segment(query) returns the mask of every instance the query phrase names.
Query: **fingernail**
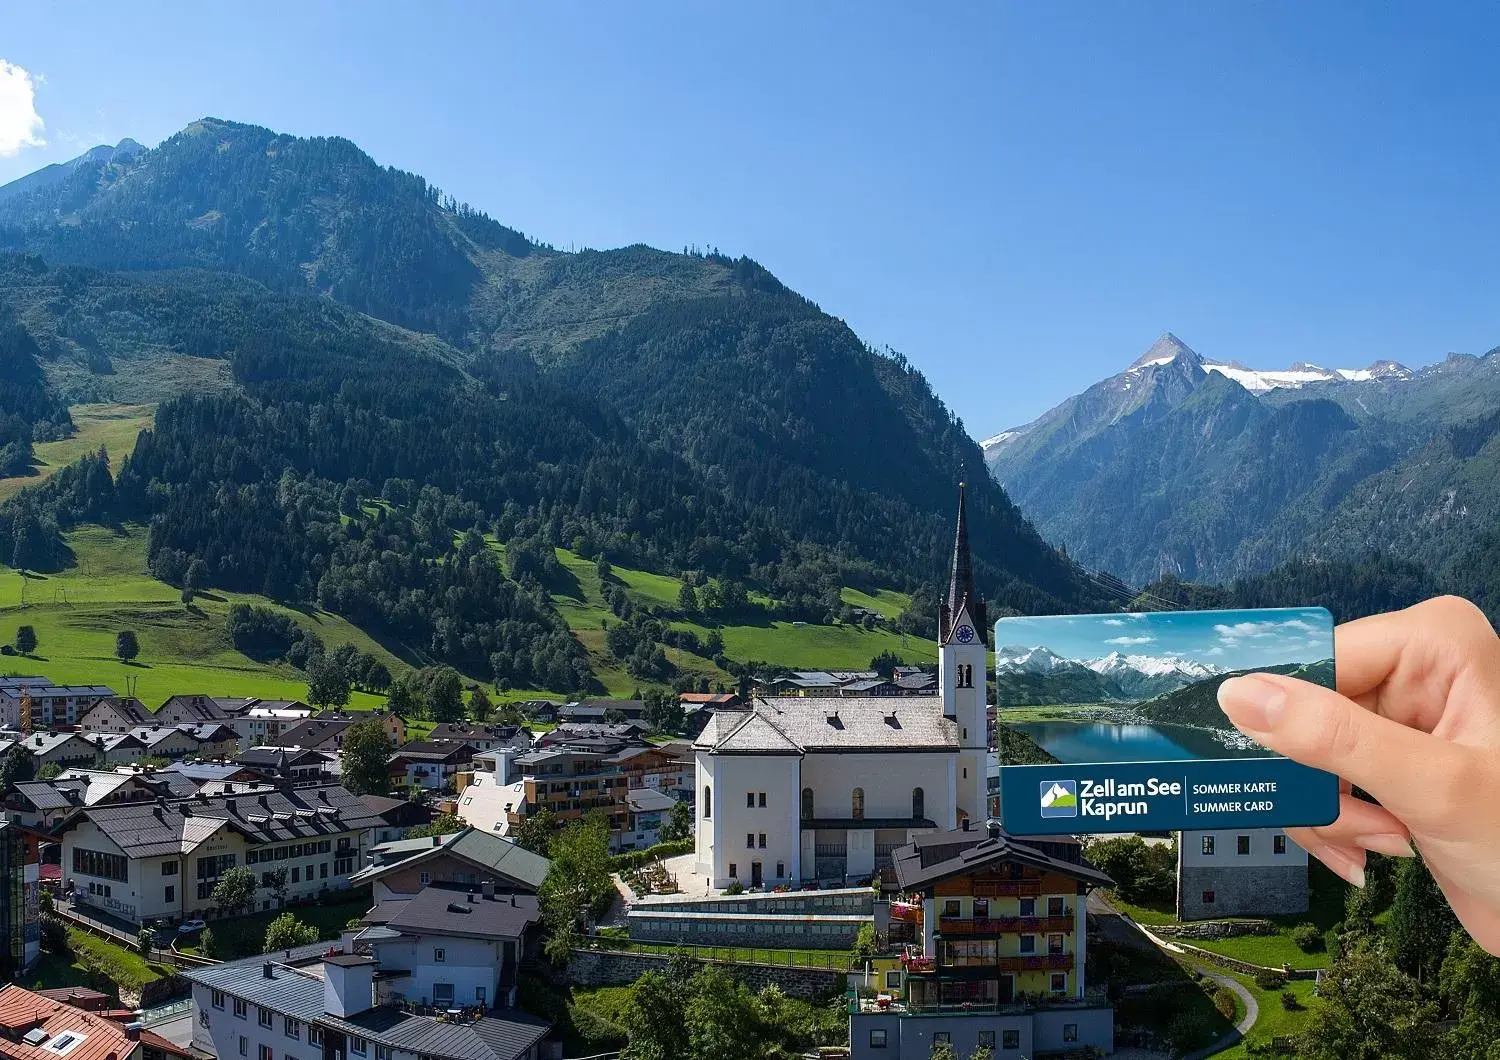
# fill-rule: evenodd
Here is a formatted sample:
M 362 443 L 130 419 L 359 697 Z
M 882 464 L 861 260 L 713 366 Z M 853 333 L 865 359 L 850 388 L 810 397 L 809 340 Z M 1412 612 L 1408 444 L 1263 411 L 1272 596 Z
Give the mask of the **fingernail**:
M 1218 703 L 1238 729 L 1249 732 L 1269 732 L 1279 724 L 1284 712 L 1286 695 L 1280 686 L 1251 674 L 1222 682 L 1218 690 Z
M 1349 883 L 1357 888 L 1363 889 L 1366 884 L 1365 868 L 1359 862 L 1331 851 L 1319 856 L 1327 866 Z
M 1415 852 L 1409 838 L 1403 835 L 1391 833 L 1356 836 L 1353 841 L 1356 845 L 1373 852 L 1395 857 L 1413 857 Z

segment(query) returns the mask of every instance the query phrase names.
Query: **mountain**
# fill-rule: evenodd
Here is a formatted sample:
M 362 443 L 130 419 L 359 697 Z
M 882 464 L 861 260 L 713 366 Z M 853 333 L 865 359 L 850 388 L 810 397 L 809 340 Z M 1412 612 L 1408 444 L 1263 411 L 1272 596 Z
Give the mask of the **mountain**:
M 1151 721 L 1207 728 L 1226 729 L 1230 727 L 1217 701 L 1217 692 L 1220 685 L 1232 677 L 1254 672 L 1283 674 L 1331 687 L 1334 683 L 1334 664 L 1332 658 L 1305 664 L 1292 664 L 1260 668 L 1256 670 L 1225 672 L 1138 704 L 1134 711 Z
M 1095 660 L 1067 660 L 1043 646 L 1009 645 L 995 648 L 995 668 L 999 697 L 996 702 L 1008 706 L 1139 700 L 1150 698 L 1219 673 L 1212 665 L 1168 656 L 1126 655 L 1116 652 Z
M 1204 357 L 1168 333 L 1125 370 L 1093 385 L 1030 423 L 983 442 L 990 470 L 1048 539 L 1063 545 L 1079 561 L 1141 585 L 1165 574 L 1196 581 L 1223 581 L 1268 570 L 1294 556 L 1337 558 L 1377 549 L 1418 556 L 1438 569 L 1451 561 L 1457 548 L 1486 533 L 1500 514 L 1500 480 L 1494 476 L 1500 408 L 1500 353 L 1461 357 L 1415 371 L 1385 360 L 1363 369 L 1329 369 L 1307 364 L 1266 371 Z
M 874 353 L 847 327 L 750 260 L 636 247 L 564 254 L 446 196 L 418 176 L 379 166 L 346 139 L 297 137 L 206 118 L 149 151 L 113 153 L 8 185 L 0 210 L 0 295 L 27 340 L 16 345 L 53 400 L 160 400 L 155 430 L 144 434 L 108 497 L 94 466 L 22 494 L 0 517 L 0 531 L 20 533 L 36 566 L 67 561 L 58 533 L 87 513 L 149 522 L 151 563 L 203 560 L 208 585 L 261 593 L 393 625 L 435 645 L 434 656 L 525 685 L 564 674 L 577 660 L 533 645 L 557 630 L 537 589 L 562 576 L 551 547 L 688 579 L 719 614 L 745 608 L 765 617 L 820 621 L 841 609 L 841 585 L 917 590 L 913 611 L 922 614 L 951 554 L 955 482 L 966 479 L 969 535 L 979 589 L 1000 606 L 1031 612 L 1099 607 L 1099 593 L 1039 537 L 986 472 L 980 448 L 904 358 Z M 452 601 L 422 617 L 484 554 L 485 534 L 505 549 L 501 610 Z M 620 605 L 644 671 L 666 631 Z M 31 424 L 56 415 L 37 406 Z
M 127 138 L 116 145 L 98 145 L 76 158 L 60 163 L 52 164 L 0 186 L 0 202 L 48 189 L 69 180 L 81 185 L 86 179 L 97 179 L 101 172 L 112 163 L 127 163 L 145 149 L 134 140 Z
M 1109 655 L 1086 663 L 1089 668 L 1113 680 L 1128 698 L 1146 699 L 1217 674 L 1219 669 L 1209 664 L 1168 656 L 1126 655 L 1115 651 Z

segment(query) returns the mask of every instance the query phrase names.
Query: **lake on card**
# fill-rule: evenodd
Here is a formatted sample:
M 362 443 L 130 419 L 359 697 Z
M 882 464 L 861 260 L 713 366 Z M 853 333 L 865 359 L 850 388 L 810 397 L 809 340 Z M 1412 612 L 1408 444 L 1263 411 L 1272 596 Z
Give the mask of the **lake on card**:
M 1268 757 L 1270 753 L 1261 748 L 1235 749 L 1226 746 L 1207 731 L 1191 727 L 1163 724 L 1118 723 L 1103 721 L 1066 721 L 1048 720 L 1012 723 L 1013 727 L 1027 735 L 1051 755 L 1065 763 L 1111 762 Z

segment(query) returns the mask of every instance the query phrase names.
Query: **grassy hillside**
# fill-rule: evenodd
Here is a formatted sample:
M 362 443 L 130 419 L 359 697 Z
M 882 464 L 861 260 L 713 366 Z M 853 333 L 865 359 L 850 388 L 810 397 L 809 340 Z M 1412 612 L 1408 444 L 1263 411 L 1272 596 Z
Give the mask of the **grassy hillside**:
M 33 625 L 40 643 L 34 657 L 4 657 L 0 665 L 6 672 L 41 675 L 65 683 L 104 683 L 125 694 L 132 678 L 136 695 L 153 709 L 173 693 L 298 698 L 306 696 L 305 678 L 291 666 L 257 663 L 234 649 L 225 632 L 225 616 L 231 603 L 246 602 L 275 607 L 263 598 L 219 592 L 197 598 L 191 611 L 181 605 L 178 590 L 146 574 L 146 530 L 132 526 L 119 533 L 97 526 L 69 532 L 67 540 L 77 557 L 77 566 L 60 574 L 22 577 L 10 568 L 0 569 L 0 641 L 11 642 L 19 624 Z M 400 659 L 355 626 L 327 612 L 289 612 L 303 625 L 316 631 L 330 648 L 348 642 L 376 655 L 396 674 L 407 667 Z M 124 628 L 136 631 L 142 648 L 137 662 L 127 666 L 113 656 L 115 634 Z M 381 697 L 355 692 L 352 705 L 368 707 L 384 701 Z
M 0 500 L 6 499 L 25 487 L 43 482 L 60 468 L 103 446 L 109 451 L 112 472 L 117 472 L 124 459 L 134 448 L 137 436 L 142 429 L 151 426 L 155 405 L 99 404 L 73 405 L 69 410 L 76 428 L 72 437 L 58 441 L 35 443 L 34 448 L 37 461 L 35 475 L 0 479 Z

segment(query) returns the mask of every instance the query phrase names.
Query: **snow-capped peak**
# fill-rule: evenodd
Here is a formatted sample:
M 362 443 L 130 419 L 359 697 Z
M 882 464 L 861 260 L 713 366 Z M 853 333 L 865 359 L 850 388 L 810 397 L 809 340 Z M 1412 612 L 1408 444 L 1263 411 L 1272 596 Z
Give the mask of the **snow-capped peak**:
M 1412 377 L 1412 371 L 1395 361 L 1385 360 L 1378 361 L 1363 369 L 1336 368 L 1331 369 L 1307 362 L 1298 362 L 1283 370 L 1256 370 L 1235 361 L 1217 361 L 1201 357 L 1172 333 L 1166 332 L 1122 374 L 1126 377 L 1123 388 L 1130 389 L 1130 379 L 1148 368 L 1166 365 L 1181 358 L 1196 363 L 1206 372 L 1218 373 L 1235 381 L 1253 393 L 1261 394 L 1280 388 L 1299 388 L 1311 384 L 1326 382 L 1361 382 L 1375 380 L 1405 380 Z M 1004 434 L 992 440 L 998 445 L 1008 440 Z
M 1051 673 L 1059 670 L 1078 666 L 1079 664 L 1063 658 L 1044 646 L 1025 646 L 1014 645 L 997 648 L 996 654 L 998 667 L 1009 670 L 1036 673 Z
M 1175 656 L 1126 655 L 1117 651 L 1101 658 L 1085 661 L 1084 665 L 1099 673 L 1112 676 L 1129 670 L 1150 677 L 1180 675 L 1194 679 L 1211 677 L 1224 671 L 1212 665 Z

